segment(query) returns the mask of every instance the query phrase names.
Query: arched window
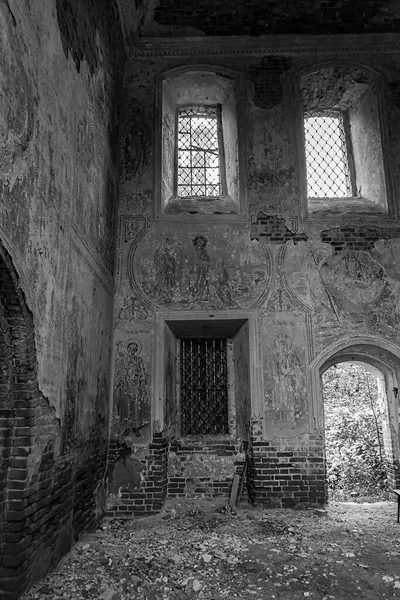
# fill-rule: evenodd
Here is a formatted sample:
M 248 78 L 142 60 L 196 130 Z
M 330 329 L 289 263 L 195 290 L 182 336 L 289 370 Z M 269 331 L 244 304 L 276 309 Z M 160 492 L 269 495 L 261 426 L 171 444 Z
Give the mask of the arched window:
M 354 173 L 349 164 L 349 155 L 351 151 L 351 138 L 345 133 L 348 129 L 343 122 L 348 118 L 342 111 L 326 110 L 317 110 L 304 113 L 305 150 L 306 158 L 307 184 L 307 197 L 334 197 L 339 198 L 355 196 L 354 183 Z
M 240 78 L 235 74 L 206 67 L 177 69 L 164 74 L 159 83 L 158 98 L 158 120 L 159 142 L 156 162 L 157 194 L 155 214 L 157 218 L 184 219 L 196 219 L 196 214 L 202 218 L 232 219 L 245 218 L 244 181 L 241 172 L 243 161 L 239 160 L 241 152 L 240 131 L 238 124 L 239 96 L 238 89 Z
M 311 212 L 320 210 L 335 211 L 357 211 L 377 213 L 390 213 L 391 202 L 389 196 L 385 160 L 381 105 L 382 85 L 377 74 L 363 67 L 339 64 L 324 66 L 305 73 L 299 78 L 304 138 L 303 157 L 305 168 L 304 191 L 307 201 L 307 211 Z
M 224 193 L 226 186 L 224 175 L 224 162 L 222 138 L 221 106 L 193 105 L 178 108 L 177 130 L 176 195 L 182 198 L 208 198 L 219 197 Z

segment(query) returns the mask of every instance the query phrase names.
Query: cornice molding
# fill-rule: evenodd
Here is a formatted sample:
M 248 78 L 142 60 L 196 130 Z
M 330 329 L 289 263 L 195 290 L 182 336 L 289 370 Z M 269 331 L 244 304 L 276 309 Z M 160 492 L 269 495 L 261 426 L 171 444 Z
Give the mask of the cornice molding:
M 400 53 L 400 34 L 389 34 L 317 35 L 304 35 L 288 34 L 253 37 L 243 36 L 209 37 L 181 37 L 169 38 L 165 37 L 143 38 L 137 40 L 136 44 L 131 46 L 128 53 L 131 58 L 140 59 L 146 59 L 159 56 L 164 57 L 180 57 L 213 56 L 217 55 L 230 56 L 297 55 L 301 54 L 305 55 L 315 53 L 328 55 L 387 54 L 395 54 Z M 118 0 L 118 4 L 123 4 L 123 0 Z M 125 29 L 128 23 L 124 23 Z

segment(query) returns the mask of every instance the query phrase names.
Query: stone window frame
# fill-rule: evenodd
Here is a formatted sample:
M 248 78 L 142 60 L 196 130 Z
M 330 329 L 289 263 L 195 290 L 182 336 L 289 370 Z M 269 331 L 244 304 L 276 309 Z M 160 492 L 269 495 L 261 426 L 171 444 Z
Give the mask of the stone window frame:
M 211 314 L 206 311 L 194 311 L 189 314 L 181 311 L 157 312 L 155 320 L 155 334 L 153 360 L 153 371 L 155 375 L 153 381 L 153 395 L 151 411 L 152 435 L 155 431 L 162 432 L 168 439 L 177 438 L 184 441 L 193 442 L 200 440 L 207 440 L 212 442 L 227 441 L 238 438 L 237 406 L 238 398 L 232 388 L 234 372 L 232 348 L 228 349 L 227 357 L 228 365 L 228 388 L 228 410 L 230 423 L 228 434 L 202 435 L 185 435 L 181 436 L 179 418 L 179 397 L 176 398 L 176 427 L 172 430 L 168 429 L 168 425 L 165 420 L 165 409 L 167 401 L 166 392 L 166 373 L 167 369 L 165 352 L 168 332 L 171 336 L 176 351 L 182 328 L 186 331 L 182 337 L 186 337 L 187 332 L 192 333 L 194 327 L 197 332 L 200 325 L 206 333 L 206 337 L 212 338 L 217 330 L 219 335 L 222 327 L 225 332 L 228 345 L 234 344 L 234 337 L 241 331 L 242 327 L 248 327 L 249 360 L 250 419 L 257 418 L 262 419 L 264 415 L 262 375 L 260 351 L 258 340 L 258 311 L 215 311 Z M 179 395 L 179 381 L 176 381 L 175 386 Z M 235 428 L 232 428 L 232 419 L 235 419 Z M 241 438 L 245 439 L 243 430 Z M 176 373 L 178 380 L 180 374 Z
M 245 136 L 244 101 L 245 93 L 244 78 L 240 73 L 224 67 L 213 65 L 196 64 L 188 66 L 174 68 L 164 72 L 158 76 L 156 83 L 155 120 L 155 150 L 154 187 L 155 191 L 154 220 L 198 222 L 247 222 L 248 213 L 247 208 L 245 165 Z M 224 166 L 222 168 L 225 178 L 225 193 L 216 198 L 198 199 L 196 197 L 183 199 L 176 195 L 177 148 L 177 123 L 179 106 L 202 104 L 221 106 L 222 133 Z M 189 84 L 189 80 L 198 82 L 198 86 Z
M 387 223 L 399 220 L 393 191 L 392 170 L 392 161 L 390 151 L 388 125 L 385 107 L 388 102 L 388 97 L 386 83 L 382 73 L 361 62 L 336 59 L 319 62 L 314 62 L 296 71 L 293 75 L 295 111 L 296 115 L 297 147 L 297 157 L 300 193 L 301 215 L 303 221 L 322 222 L 340 222 L 345 221 L 352 217 L 361 217 L 366 221 Z M 301 92 L 301 79 L 305 76 L 335 66 L 363 70 L 371 76 L 376 92 L 376 111 L 379 120 L 377 124 L 380 136 L 381 158 L 380 166 L 384 185 L 384 203 L 374 203 L 365 199 L 363 195 L 344 198 L 334 198 L 320 199 L 316 202 L 310 204 L 307 194 L 307 183 L 304 124 L 304 111 Z M 356 177 L 353 183 L 354 189 L 360 185 Z M 354 146 L 351 152 L 350 160 L 354 160 Z

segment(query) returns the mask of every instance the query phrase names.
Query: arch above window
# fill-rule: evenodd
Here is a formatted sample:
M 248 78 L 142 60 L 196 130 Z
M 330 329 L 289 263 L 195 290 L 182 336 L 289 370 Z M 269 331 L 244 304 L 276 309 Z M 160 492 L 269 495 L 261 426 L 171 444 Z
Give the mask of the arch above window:
M 157 113 L 158 119 L 157 136 L 160 141 L 157 148 L 156 184 L 157 193 L 156 218 L 178 219 L 215 218 L 239 219 L 245 217 L 245 207 L 243 189 L 243 178 L 240 174 L 239 140 L 240 130 L 238 123 L 238 77 L 231 73 L 221 73 L 207 67 L 192 68 L 188 70 L 177 69 L 165 74 L 159 83 Z

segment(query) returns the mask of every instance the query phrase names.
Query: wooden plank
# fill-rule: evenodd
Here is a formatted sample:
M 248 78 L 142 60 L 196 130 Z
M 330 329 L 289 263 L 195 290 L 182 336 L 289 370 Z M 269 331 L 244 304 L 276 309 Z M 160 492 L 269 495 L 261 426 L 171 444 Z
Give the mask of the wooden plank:
M 240 475 L 236 473 L 235 472 L 233 479 L 231 491 L 229 501 L 229 506 L 234 507 L 236 506 L 237 500 L 238 488 L 239 490 Z
M 243 468 L 242 474 L 240 478 L 240 481 L 238 493 L 236 502 L 236 506 L 238 504 L 242 495 L 244 486 L 244 483 L 246 479 L 247 469 L 247 459 L 246 461 Z

